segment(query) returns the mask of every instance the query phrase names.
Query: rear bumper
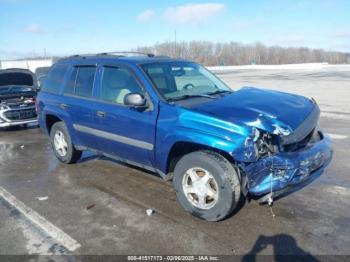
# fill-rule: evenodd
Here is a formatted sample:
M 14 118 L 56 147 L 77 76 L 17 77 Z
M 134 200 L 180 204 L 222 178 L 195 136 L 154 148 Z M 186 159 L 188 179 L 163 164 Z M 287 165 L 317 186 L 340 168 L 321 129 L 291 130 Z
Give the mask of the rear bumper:
M 302 150 L 295 152 L 286 152 L 277 154 L 273 156 L 262 159 L 244 168 L 248 178 L 248 192 L 253 196 L 263 197 L 264 195 L 276 197 L 291 191 L 295 191 L 303 187 L 313 181 L 323 173 L 324 169 L 331 161 L 333 152 L 331 141 L 329 137 L 321 132 L 320 133 L 321 139 L 317 142 L 308 146 Z

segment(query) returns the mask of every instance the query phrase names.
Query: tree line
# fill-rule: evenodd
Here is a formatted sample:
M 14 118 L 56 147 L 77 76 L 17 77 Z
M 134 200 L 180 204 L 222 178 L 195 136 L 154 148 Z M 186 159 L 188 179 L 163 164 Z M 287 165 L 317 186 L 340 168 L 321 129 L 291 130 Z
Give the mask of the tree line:
M 260 43 L 248 44 L 243 44 L 235 42 L 221 43 L 215 43 L 207 41 L 193 41 L 189 42 L 168 42 L 158 43 L 152 46 L 141 46 L 135 50 L 139 52 L 152 53 L 156 55 L 162 55 L 187 59 L 198 62 L 207 66 L 224 65 L 236 65 L 259 64 L 283 64 L 306 63 L 326 62 L 332 64 L 337 64 L 350 63 L 350 54 L 333 51 L 326 51 L 322 49 L 313 49 L 305 47 L 287 47 L 273 46 L 269 47 Z

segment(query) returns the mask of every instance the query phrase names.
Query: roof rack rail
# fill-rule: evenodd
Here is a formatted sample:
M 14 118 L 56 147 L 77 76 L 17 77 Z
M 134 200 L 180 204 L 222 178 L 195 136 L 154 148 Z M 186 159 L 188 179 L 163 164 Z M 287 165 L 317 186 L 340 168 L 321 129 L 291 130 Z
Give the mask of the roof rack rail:
M 111 55 L 124 56 L 128 54 L 135 55 L 141 55 L 151 57 L 153 57 L 156 56 L 152 53 L 147 53 L 135 51 L 114 51 L 112 52 L 106 52 L 95 54 L 98 55 Z
M 82 57 L 82 58 L 90 56 L 104 56 L 113 55 L 121 57 L 124 57 L 128 55 L 128 54 L 135 55 L 141 55 L 149 57 L 155 57 L 155 55 L 151 53 L 147 53 L 134 51 L 116 51 L 112 52 L 105 52 L 93 54 L 94 53 L 88 54 L 77 54 L 66 57 L 69 58 L 75 58 Z

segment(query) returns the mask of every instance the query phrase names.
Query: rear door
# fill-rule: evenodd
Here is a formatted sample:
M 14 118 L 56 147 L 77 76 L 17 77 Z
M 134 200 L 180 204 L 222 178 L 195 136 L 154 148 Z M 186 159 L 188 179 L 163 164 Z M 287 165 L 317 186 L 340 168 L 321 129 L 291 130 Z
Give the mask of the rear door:
M 99 102 L 98 109 L 94 113 L 94 123 L 97 130 L 89 130 L 95 134 L 99 141 L 98 145 L 102 151 L 145 165 L 151 165 L 151 159 L 153 159 L 153 151 L 155 135 L 157 112 L 154 108 L 151 100 L 146 93 L 144 88 L 139 80 L 130 68 L 123 66 L 105 65 L 101 67 L 101 72 L 97 97 Z M 141 109 L 124 105 L 124 96 L 131 92 L 140 94 L 147 98 L 149 107 Z
M 91 128 L 94 120 L 93 115 L 95 111 L 96 103 L 92 97 L 93 95 L 93 89 L 95 84 L 97 67 L 94 65 L 86 65 L 82 66 L 72 67 L 70 75 L 64 89 L 64 102 L 59 106 L 69 113 L 74 130 L 80 145 L 95 148 L 95 137 L 81 129 L 84 127 Z
M 69 70 L 70 66 L 69 64 L 55 64 L 52 68 L 48 74 L 44 82 L 40 92 L 38 93 L 37 106 L 37 110 L 39 118 L 39 123 L 43 130 L 47 131 L 46 124 L 46 113 L 51 114 L 55 112 L 54 108 L 55 109 L 59 107 L 62 102 L 62 98 L 61 93 L 62 84 L 64 83 Z M 61 118 L 63 116 L 57 115 Z M 65 119 L 66 121 L 69 119 Z

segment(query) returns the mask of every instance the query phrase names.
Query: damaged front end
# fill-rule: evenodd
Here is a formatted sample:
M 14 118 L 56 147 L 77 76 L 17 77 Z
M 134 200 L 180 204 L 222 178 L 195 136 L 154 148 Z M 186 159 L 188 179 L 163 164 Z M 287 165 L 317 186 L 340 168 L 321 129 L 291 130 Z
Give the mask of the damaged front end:
M 244 162 L 240 166 L 246 177 L 245 187 L 247 192 L 252 198 L 256 198 L 262 203 L 267 202 L 271 204 L 274 199 L 290 192 L 298 190 L 311 182 L 323 173 L 324 169 L 331 161 L 333 151 L 331 141 L 328 136 L 318 129 L 319 109 L 315 103 L 315 108 L 308 118 L 297 128 L 292 132 L 281 131 L 276 127 L 275 132 L 267 133 L 256 128 L 253 128 L 253 133 L 245 140 Z

